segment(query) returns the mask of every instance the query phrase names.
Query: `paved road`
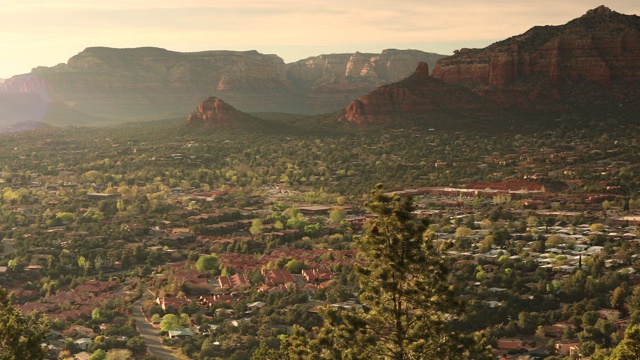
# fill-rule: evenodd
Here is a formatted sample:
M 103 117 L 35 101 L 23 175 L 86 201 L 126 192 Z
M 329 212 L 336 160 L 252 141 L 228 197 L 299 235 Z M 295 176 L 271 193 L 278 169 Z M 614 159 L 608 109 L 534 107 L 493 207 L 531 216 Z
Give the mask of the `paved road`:
M 175 360 L 179 359 L 170 351 L 164 348 L 163 347 L 160 338 L 158 334 L 158 330 L 153 328 L 146 320 L 141 310 L 142 298 L 133 304 L 133 315 L 138 326 L 138 330 L 140 334 L 145 341 L 150 354 L 164 360 Z

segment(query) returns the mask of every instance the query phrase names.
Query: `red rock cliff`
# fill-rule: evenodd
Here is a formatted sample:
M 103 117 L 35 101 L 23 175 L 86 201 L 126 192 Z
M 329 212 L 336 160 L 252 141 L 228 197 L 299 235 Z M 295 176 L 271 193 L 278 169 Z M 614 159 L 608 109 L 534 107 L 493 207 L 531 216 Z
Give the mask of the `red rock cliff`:
M 401 118 L 424 119 L 436 114 L 473 114 L 477 115 L 490 112 L 495 108 L 492 104 L 464 87 L 447 84 L 442 81 L 429 76 L 429 69 L 427 63 L 420 63 L 413 75 L 395 84 L 383 86 L 368 94 L 363 96 L 352 102 L 347 106 L 340 120 L 360 124 L 387 123 Z
M 350 101 L 375 89 L 380 86 L 399 81 L 411 75 L 418 63 L 423 62 L 435 65 L 435 61 L 444 56 L 416 50 L 403 50 L 387 49 L 378 54 L 370 53 L 336 54 L 322 55 L 301 60 L 287 65 L 287 77 L 295 86 L 296 92 L 304 96 L 302 101 L 305 107 L 317 113 L 329 112 L 343 109 Z
M 461 49 L 452 56 L 438 61 L 432 76 L 448 83 L 464 85 L 482 95 L 508 106 L 535 107 L 561 107 L 566 104 L 567 88 L 580 83 L 590 83 L 602 88 L 609 88 L 615 93 L 618 88 L 637 84 L 640 80 L 640 17 L 633 15 L 623 15 L 602 6 L 588 12 L 581 17 L 561 26 L 537 26 L 525 33 L 496 43 L 484 49 Z
M 223 126 L 233 126 L 238 125 L 242 122 L 253 118 L 249 115 L 239 111 L 222 100 L 216 97 L 209 97 L 200 103 L 196 109 L 187 119 L 188 126 L 208 126 L 212 127 Z

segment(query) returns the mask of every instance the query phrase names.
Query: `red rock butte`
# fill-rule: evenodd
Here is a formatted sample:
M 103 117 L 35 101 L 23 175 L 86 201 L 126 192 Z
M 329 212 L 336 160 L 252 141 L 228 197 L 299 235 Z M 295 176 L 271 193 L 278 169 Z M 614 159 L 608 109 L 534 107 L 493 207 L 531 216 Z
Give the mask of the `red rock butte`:
M 187 121 L 188 125 L 195 126 L 199 125 L 214 126 L 225 126 L 234 125 L 242 121 L 250 119 L 250 115 L 241 112 L 236 109 L 217 97 L 209 97 L 200 103 L 194 112 L 188 116 Z

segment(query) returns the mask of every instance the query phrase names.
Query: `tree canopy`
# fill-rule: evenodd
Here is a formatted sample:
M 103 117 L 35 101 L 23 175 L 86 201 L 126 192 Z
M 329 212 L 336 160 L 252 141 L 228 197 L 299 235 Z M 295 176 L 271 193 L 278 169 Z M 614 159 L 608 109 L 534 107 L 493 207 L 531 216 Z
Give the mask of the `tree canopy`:
M 164 331 L 167 331 L 180 327 L 180 318 L 177 316 L 173 314 L 167 314 L 165 315 L 164 315 L 163 319 L 160 324 L 160 329 Z
M 625 332 L 624 340 L 621 341 L 613 350 L 610 357 L 606 358 L 609 360 L 629 360 L 636 359 L 640 358 L 640 325 L 635 325 L 628 328 Z
M 196 268 L 201 271 L 206 271 L 211 273 L 215 275 L 219 274 L 220 270 L 219 267 L 219 261 L 217 255 L 204 255 L 200 256 L 196 263 Z
M 23 315 L 20 311 L 14 308 L 8 296 L 6 289 L 0 287 L 0 360 L 11 360 L 26 359 L 33 360 L 44 359 L 46 355 L 46 350 L 40 345 L 49 333 L 49 325 L 47 320 L 39 315 L 27 316 Z

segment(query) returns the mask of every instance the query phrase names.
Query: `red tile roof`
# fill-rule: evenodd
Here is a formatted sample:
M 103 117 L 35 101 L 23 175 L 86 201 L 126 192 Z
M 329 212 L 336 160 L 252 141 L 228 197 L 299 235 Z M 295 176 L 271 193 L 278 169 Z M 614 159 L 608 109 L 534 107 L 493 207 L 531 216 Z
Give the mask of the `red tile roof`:
M 305 281 L 309 283 L 314 282 L 320 282 L 329 280 L 334 278 L 335 276 L 330 269 L 326 268 L 313 268 L 309 269 L 302 269 L 302 276 L 304 277 Z
M 262 274 L 265 279 L 265 283 L 269 285 L 274 285 L 292 283 L 297 283 L 291 272 L 287 270 L 275 269 L 263 269 Z
M 244 274 L 235 274 L 230 276 L 222 276 L 218 277 L 219 284 L 221 288 L 226 289 L 242 288 L 250 286 L 249 280 L 247 278 Z

